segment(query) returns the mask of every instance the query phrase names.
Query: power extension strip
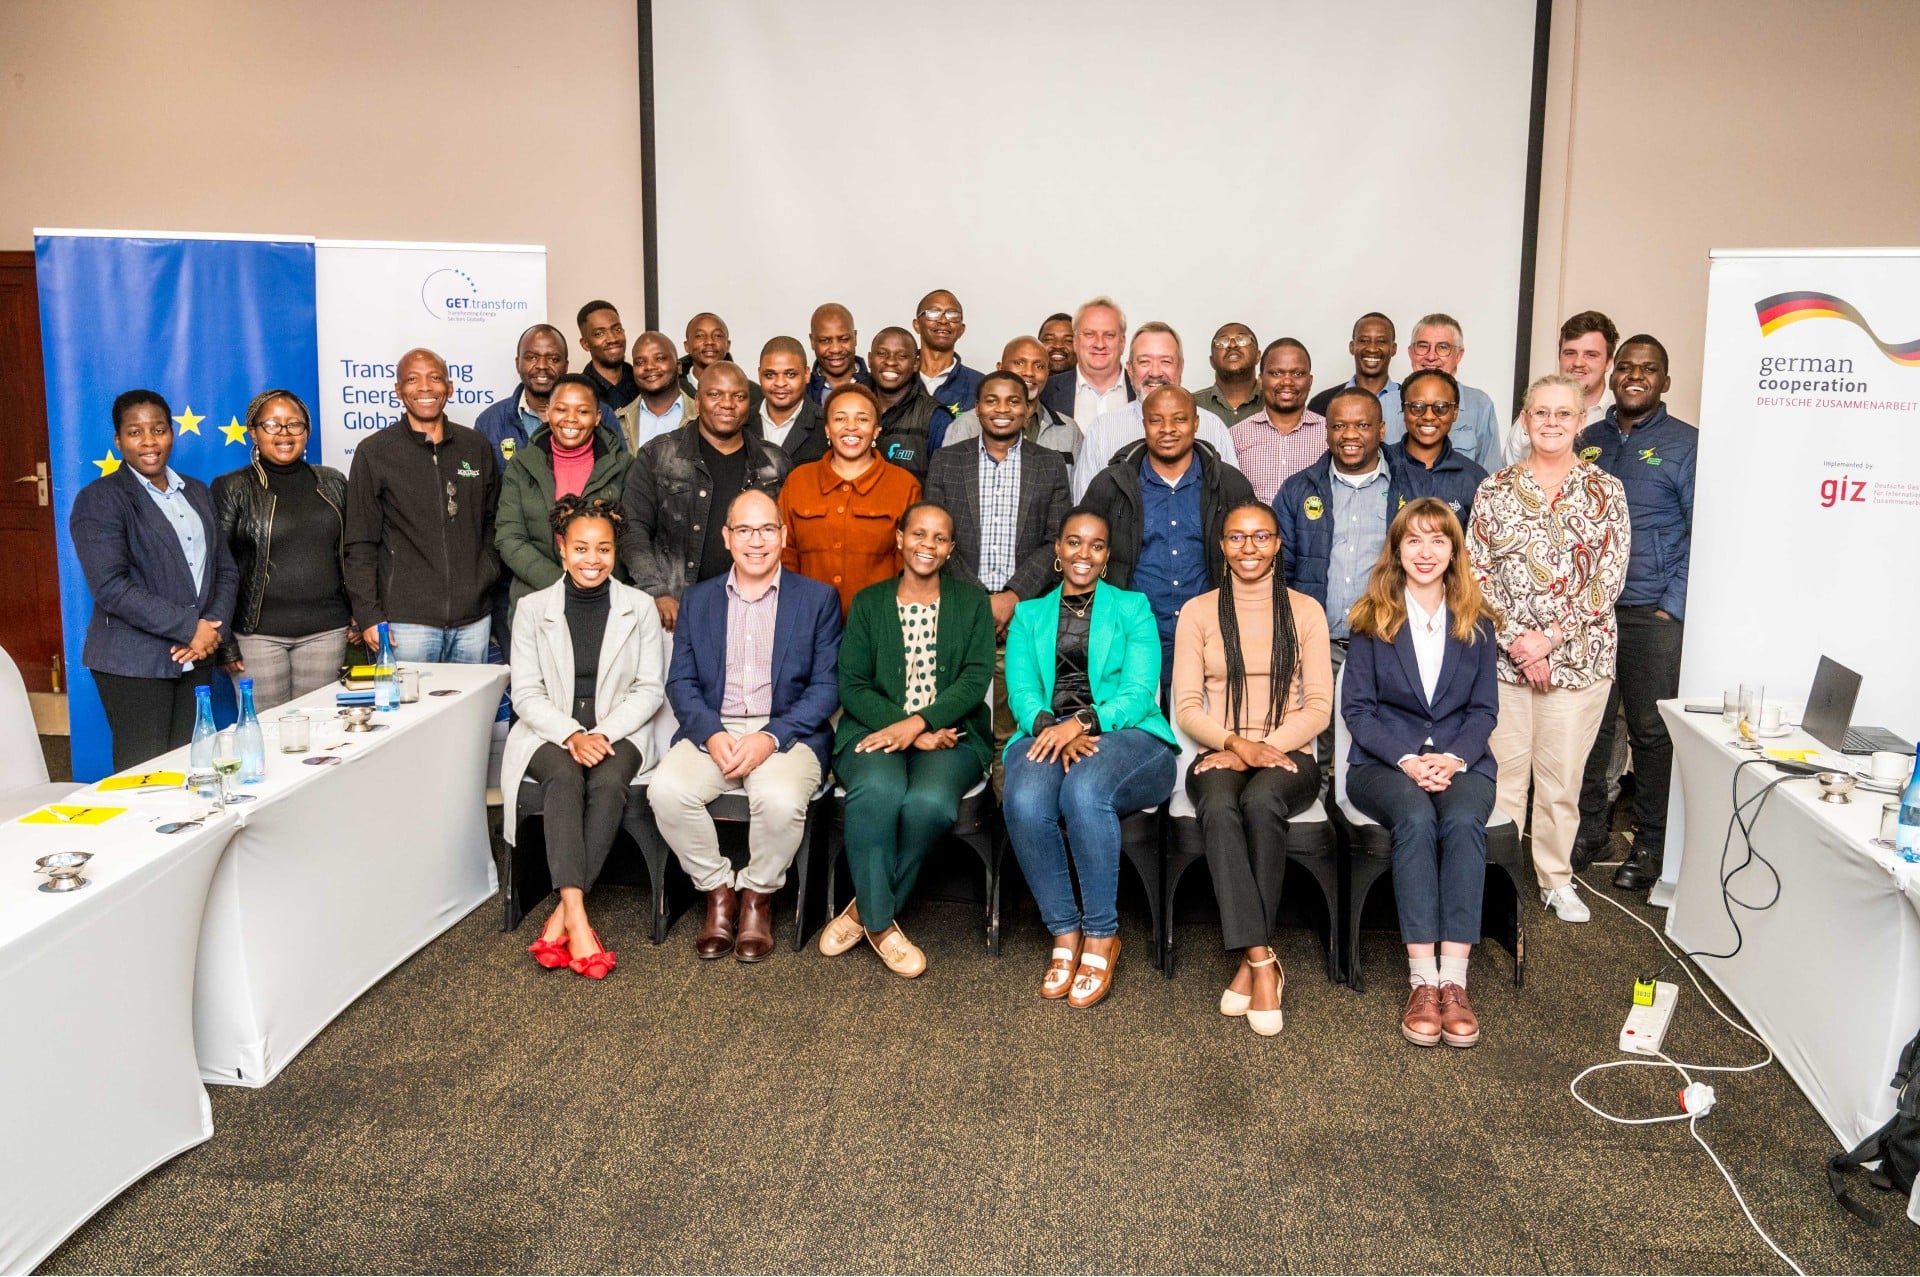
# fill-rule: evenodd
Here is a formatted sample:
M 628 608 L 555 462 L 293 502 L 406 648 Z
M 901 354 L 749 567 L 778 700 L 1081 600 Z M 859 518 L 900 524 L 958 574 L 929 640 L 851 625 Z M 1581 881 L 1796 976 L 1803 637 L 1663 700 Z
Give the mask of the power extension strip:
M 1659 981 L 1655 986 L 1652 1005 L 1635 1004 L 1631 1008 L 1619 1036 L 1619 1049 L 1624 1052 L 1651 1055 L 1660 1052 L 1677 1001 L 1678 989 L 1674 983 Z

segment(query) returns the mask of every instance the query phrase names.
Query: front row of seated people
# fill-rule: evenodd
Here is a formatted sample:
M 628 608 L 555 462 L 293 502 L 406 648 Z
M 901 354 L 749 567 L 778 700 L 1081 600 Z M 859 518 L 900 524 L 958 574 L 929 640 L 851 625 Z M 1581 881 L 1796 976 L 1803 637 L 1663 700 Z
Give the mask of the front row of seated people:
M 942 574 L 954 546 L 952 518 L 940 504 L 914 502 L 896 522 L 900 574 L 858 590 L 843 629 L 836 589 L 781 566 L 787 539 L 775 500 L 751 488 L 730 502 L 723 531 L 732 569 L 686 590 L 663 685 L 660 623 L 647 595 L 611 579 L 621 516 L 605 499 L 562 498 L 551 515 L 565 577 L 521 600 L 513 623 L 512 696 L 517 713 L 502 771 L 509 804 L 523 775 L 544 781 L 547 858 L 561 900 L 530 949 L 538 963 L 601 980 L 617 962 L 589 922 L 583 899 L 611 849 L 631 779 L 657 762 L 647 793 L 660 832 L 707 901 L 695 944 L 700 957 L 761 961 L 775 948 L 769 897 L 783 884 L 830 760 L 845 794 L 845 844 L 856 897 L 819 935 L 822 953 L 841 955 L 865 942 L 891 972 L 912 979 L 928 965 L 897 919 L 923 861 L 991 765 L 995 614 L 982 587 Z M 1352 622 L 1341 709 L 1351 735 L 1351 801 L 1392 832 L 1395 884 L 1412 988 L 1401 1031 L 1414 1044 L 1474 1046 L 1480 1031 L 1465 990 L 1468 955 L 1477 938 L 1494 770 L 1487 743 L 1500 709 L 1494 615 L 1474 581 L 1460 524 L 1443 501 L 1423 497 L 1400 509 Z M 1016 731 L 1004 748 L 1006 831 L 1052 940 L 1040 996 L 1090 1008 L 1110 991 L 1119 949 L 1117 906 L 1122 817 L 1166 803 L 1178 778 L 1179 739 L 1160 706 L 1162 643 L 1146 596 L 1107 583 L 1109 525 L 1097 511 L 1073 508 L 1053 545 L 1061 585 L 1016 607 L 1005 641 L 1006 694 Z M 1287 822 L 1317 798 L 1320 772 L 1310 747 L 1331 719 L 1334 683 L 1326 618 L 1318 602 L 1278 583 L 1279 531 L 1271 509 L 1249 501 L 1226 513 L 1218 548 L 1228 569 L 1221 588 L 1190 599 L 1179 615 L 1172 682 L 1175 717 L 1200 748 L 1184 780 L 1202 826 L 1227 946 L 1241 961 L 1219 1007 L 1265 1036 L 1280 1031 L 1283 976 L 1271 941 L 1285 870 Z M 721 852 L 707 804 L 728 789 L 744 789 L 751 812 L 748 863 L 737 872 Z M 651 759 L 651 721 L 664 698 L 679 724 L 664 758 Z

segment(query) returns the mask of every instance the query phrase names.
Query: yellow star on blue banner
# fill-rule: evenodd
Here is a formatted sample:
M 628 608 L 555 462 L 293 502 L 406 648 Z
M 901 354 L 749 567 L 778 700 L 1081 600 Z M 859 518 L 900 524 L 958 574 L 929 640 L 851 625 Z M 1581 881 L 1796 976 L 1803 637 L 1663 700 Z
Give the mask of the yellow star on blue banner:
M 244 443 L 246 438 L 247 428 L 243 426 L 237 421 L 237 417 L 232 417 L 227 425 L 220 428 L 225 438 L 225 444 Z
M 199 434 L 199 423 L 204 419 L 204 415 L 193 414 L 190 404 L 185 406 L 183 413 L 172 418 L 179 426 L 179 433 L 184 435 L 188 433 Z
M 99 468 L 102 477 L 112 475 L 121 467 L 122 461 L 114 456 L 110 449 L 108 454 L 102 459 L 89 462 Z

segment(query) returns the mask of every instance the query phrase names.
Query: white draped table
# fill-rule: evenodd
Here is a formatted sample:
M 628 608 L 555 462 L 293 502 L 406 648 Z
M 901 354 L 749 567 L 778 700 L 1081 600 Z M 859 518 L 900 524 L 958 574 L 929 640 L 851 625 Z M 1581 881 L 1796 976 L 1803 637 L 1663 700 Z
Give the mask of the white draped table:
M 508 673 L 506 666 L 421 664 L 421 699 L 375 717 L 387 729 L 367 734 L 317 736 L 308 754 L 341 757 L 340 765 L 312 766 L 277 750 L 277 730 L 269 731 L 266 779 L 245 789 L 259 799 L 236 810 L 240 821 L 215 874 L 204 917 L 193 1007 L 193 1038 L 205 1081 L 258 1087 L 273 1078 L 310 1041 L 368 988 L 495 893 L 497 878 L 486 825 L 485 779 L 491 729 Z M 299 709 L 331 719 L 337 683 L 267 714 L 270 729 L 281 715 Z M 341 740 L 352 742 L 332 751 L 323 746 Z
M 1766 911 L 1733 908 L 1743 939 L 1736 955 L 1725 959 L 1703 958 L 1700 965 L 1764 1037 L 1843 1145 L 1851 1147 L 1892 1115 L 1895 1095 L 1888 1085 L 1901 1050 L 1920 1027 L 1920 883 L 1895 854 L 1872 845 L 1888 795 L 1857 789 L 1847 806 L 1821 802 L 1817 782 L 1809 778 L 1788 781 L 1768 796 L 1756 822 L 1749 818 L 1754 844 L 1780 874 L 1779 899 Z M 1736 765 L 1754 756 L 1731 747 L 1733 732 L 1715 715 L 1685 713 L 1679 700 L 1659 707 L 1671 735 L 1684 803 L 1684 856 L 1666 931 L 1685 949 L 1729 953 L 1736 940 L 1722 903 L 1720 876 L 1744 859 L 1746 844 L 1737 828 L 1723 866 L 1721 850 L 1732 812 Z M 1764 866 L 1755 865 L 1734 879 L 1733 892 L 1749 902 L 1765 901 L 1774 885 Z M 1743 802 L 1782 774 L 1767 766 L 1741 769 L 1737 782 Z M 1768 746 L 1786 749 L 1823 748 L 1797 729 Z
M 209 884 L 236 822 L 224 815 L 174 834 L 159 834 L 158 825 L 189 813 L 188 795 L 103 794 L 87 788 L 60 800 L 65 807 L 112 806 L 124 811 L 101 825 L 0 824 L 0 1130 L 0 1273 L 28 1272 L 96 1211 L 156 1166 L 211 1137 L 212 1119 L 191 1032 L 195 960 Z M 57 851 L 91 851 L 86 887 L 64 895 L 39 892 L 34 860 Z

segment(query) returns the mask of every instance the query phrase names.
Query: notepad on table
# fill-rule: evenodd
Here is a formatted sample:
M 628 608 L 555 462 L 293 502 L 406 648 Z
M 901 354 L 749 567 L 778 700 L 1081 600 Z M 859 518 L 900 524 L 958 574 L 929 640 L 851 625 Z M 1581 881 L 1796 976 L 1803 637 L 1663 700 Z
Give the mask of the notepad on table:
M 173 771 L 158 771 L 154 772 L 110 777 L 97 783 L 96 788 L 104 792 L 159 788 L 179 788 L 186 782 L 184 773 Z
M 125 809 L 117 807 L 53 804 L 21 817 L 21 823 L 45 825 L 77 825 L 98 826 L 124 813 Z

